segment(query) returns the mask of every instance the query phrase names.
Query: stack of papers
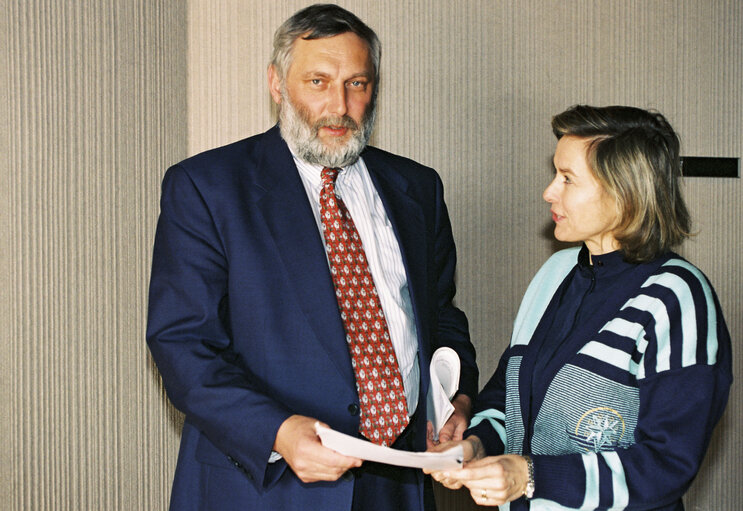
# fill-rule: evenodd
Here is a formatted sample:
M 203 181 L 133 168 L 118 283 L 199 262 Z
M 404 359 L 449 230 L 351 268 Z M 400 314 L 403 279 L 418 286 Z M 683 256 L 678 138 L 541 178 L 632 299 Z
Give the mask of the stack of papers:
M 316 431 L 323 445 L 344 455 L 356 457 L 365 460 L 399 466 L 418 468 L 424 468 L 432 470 L 447 470 L 461 468 L 463 460 L 463 450 L 459 445 L 449 450 L 438 453 L 422 452 L 418 453 L 398 450 L 378 445 L 322 426 L 317 423 Z
M 463 450 L 460 445 L 446 451 L 437 453 L 425 452 L 408 452 L 381 446 L 322 426 L 318 424 L 314 427 L 323 445 L 344 455 L 356 457 L 364 460 L 400 466 L 433 470 L 447 470 L 461 468 L 463 463 Z M 438 439 L 438 434 L 454 410 L 451 399 L 457 391 L 460 374 L 460 359 L 453 349 L 445 347 L 437 350 L 434 354 L 430 365 L 431 383 L 428 395 L 427 410 L 427 419 L 434 425 L 434 439 Z

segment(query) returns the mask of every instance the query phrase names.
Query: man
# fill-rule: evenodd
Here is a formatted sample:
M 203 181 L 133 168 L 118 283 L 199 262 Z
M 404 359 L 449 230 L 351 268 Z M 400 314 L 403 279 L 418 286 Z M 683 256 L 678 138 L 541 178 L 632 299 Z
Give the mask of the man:
M 147 340 L 171 401 L 186 414 L 170 509 L 271 510 L 432 509 L 433 503 L 430 481 L 420 471 L 366 462 L 324 448 L 315 432 L 315 423 L 399 449 L 422 451 L 427 447 L 426 401 L 431 354 L 440 346 L 450 346 L 463 362 L 459 393 L 453 401 L 456 411 L 442 431 L 441 439 L 460 438 L 470 416 L 470 398 L 477 390 L 477 368 L 464 314 L 453 306 L 455 251 L 440 180 L 433 170 L 366 145 L 372 128 L 379 77 L 380 44 L 374 32 L 351 13 L 335 5 L 315 5 L 299 11 L 277 30 L 268 78 L 270 93 L 280 110 L 279 125 L 265 133 L 188 159 L 169 169 L 165 177 L 153 258 Z

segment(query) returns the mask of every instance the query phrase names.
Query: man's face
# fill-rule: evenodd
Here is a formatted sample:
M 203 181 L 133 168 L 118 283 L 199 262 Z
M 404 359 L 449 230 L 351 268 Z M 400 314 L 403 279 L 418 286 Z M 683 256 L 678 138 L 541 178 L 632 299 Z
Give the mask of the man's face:
M 373 107 L 374 71 L 366 43 L 355 34 L 349 32 L 331 37 L 311 40 L 297 39 L 293 46 L 291 63 L 282 83 L 273 67 L 269 69 L 269 83 L 272 97 L 280 106 L 280 122 L 282 135 L 297 156 L 310 162 L 330 167 L 346 166 L 356 160 L 368 141 L 373 123 Z

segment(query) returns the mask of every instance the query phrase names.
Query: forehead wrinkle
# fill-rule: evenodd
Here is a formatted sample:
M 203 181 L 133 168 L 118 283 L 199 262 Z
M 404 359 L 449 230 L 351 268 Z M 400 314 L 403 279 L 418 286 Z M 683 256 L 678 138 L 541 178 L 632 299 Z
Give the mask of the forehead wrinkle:
M 292 47 L 291 60 L 287 74 L 291 73 L 292 68 L 300 61 L 310 72 L 314 71 L 324 73 L 330 76 L 336 76 L 341 68 L 352 68 L 348 76 L 362 76 L 371 77 L 373 73 L 373 64 L 368 46 L 359 39 L 360 48 L 355 40 L 349 44 L 335 39 L 336 44 L 327 44 L 327 41 L 339 37 L 343 37 L 346 33 L 328 38 L 310 39 L 297 39 Z M 357 58 L 359 49 L 363 53 L 364 59 Z

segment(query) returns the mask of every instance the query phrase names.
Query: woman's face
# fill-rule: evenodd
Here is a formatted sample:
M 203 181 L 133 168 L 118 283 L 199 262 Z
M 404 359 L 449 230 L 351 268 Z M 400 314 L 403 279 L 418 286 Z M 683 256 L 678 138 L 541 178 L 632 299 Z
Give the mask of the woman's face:
M 568 242 L 584 241 L 591 254 L 597 255 L 617 250 L 619 246 L 612 233 L 618 221 L 618 209 L 616 203 L 603 189 L 594 176 L 586 160 L 586 152 L 589 139 L 572 136 L 564 136 L 558 141 L 554 157 L 555 177 L 543 193 L 543 198 L 551 204 L 552 217 L 555 224 L 555 236 L 558 240 Z

